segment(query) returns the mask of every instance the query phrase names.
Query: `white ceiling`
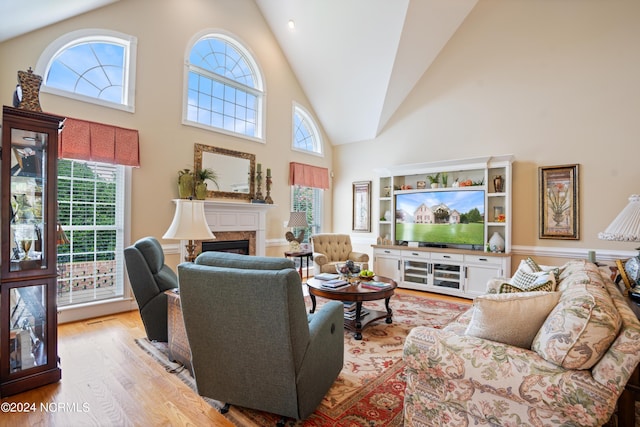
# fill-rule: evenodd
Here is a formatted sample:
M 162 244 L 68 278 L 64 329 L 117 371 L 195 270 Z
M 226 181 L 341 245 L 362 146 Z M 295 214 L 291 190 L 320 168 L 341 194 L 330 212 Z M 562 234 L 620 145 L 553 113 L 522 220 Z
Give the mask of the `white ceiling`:
M 293 69 L 321 124 L 334 145 L 372 139 L 376 137 L 475 5 L 477 0 L 255 0 Z M 0 0 L 0 42 L 8 39 L 114 2 L 119 0 Z M 292 32 L 288 27 L 289 19 L 297 25 Z

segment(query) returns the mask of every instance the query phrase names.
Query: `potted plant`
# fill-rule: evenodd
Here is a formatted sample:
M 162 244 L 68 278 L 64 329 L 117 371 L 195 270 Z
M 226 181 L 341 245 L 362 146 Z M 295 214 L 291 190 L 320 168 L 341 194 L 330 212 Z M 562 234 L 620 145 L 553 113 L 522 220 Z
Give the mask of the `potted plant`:
M 216 172 L 209 168 L 196 170 L 195 175 L 195 193 L 196 199 L 201 200 L 205 200 L 208 190 L 206 181 L 211 181 L 219 190 L 219 185 L 217 181 L 218 177 Z
M 441 180 L 443 188 L 446 188 L 448 183 L 448 174 L 445 172 L 443 172 L 441 176 Z
M 426 177 L 429 181 L 431 185 L 431 188 L 438 188 L 440 175 L 440 172 L 439 172 L 434 175 L 427 175 L 427 177 Z

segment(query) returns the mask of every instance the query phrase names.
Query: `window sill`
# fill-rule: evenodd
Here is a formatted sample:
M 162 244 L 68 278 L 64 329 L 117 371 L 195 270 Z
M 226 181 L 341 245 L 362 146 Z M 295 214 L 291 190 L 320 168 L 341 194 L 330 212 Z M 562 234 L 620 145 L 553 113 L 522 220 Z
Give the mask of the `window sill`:
M 117 298 L 76 305 L 67 307 L 58 307 L 58 324 L 67 323 L 124 312 L 139 309 L 134 299 L 122 297 L 123 298 Z

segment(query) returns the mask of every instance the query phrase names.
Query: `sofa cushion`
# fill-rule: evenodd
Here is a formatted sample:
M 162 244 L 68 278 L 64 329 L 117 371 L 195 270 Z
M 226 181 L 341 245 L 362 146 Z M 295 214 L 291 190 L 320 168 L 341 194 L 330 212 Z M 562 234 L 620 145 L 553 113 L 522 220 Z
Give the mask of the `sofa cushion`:
M 465 334 L 528 349 L 541 326 L 560 298 L 560 294 L 556 292 L 521 292 L 517 293 L 488 294 L 476 297 L 473 304 L 473 314 Z
M 567 278 L 563 280 L 572 281 L 571 286 L 565 287 L 559 302 L 549 315 L 532 343 L 532 349 L 548 361 L 567 369 L 590 369 L 602 356 L 616 337 L 621 326 L 621 318 L 601 278 L 592 277 L 590 283 L 582 283 L 583 277 L 574 277 L 575 281 Z M 582 272 L 577 276 L 582 276 Z
M 508 284 L 522 291 L 555 291 L 555 275 L 551 272 L 540 271 L 533 273 L 528 273 L 521 269 L 518 269 Z

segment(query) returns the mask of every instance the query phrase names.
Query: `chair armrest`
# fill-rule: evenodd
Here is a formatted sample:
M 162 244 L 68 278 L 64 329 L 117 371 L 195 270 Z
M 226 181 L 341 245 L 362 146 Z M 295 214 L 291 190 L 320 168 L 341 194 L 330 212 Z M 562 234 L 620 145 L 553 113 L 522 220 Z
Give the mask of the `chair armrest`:
M 496 277 L 488 280 L 486 288 L 486 293 L 489 294 L 494 294 L 499 293 L 501 285 L 509 282 L 509 278 L 500 278 Z
M 299 390 L 301 413 L 312 413 L 326 391 L 331 386 L 342 369 L 344 361 L 344 331 L 343 327 L 344 319 L 344 311 L 343 304 L 338 301 L 328 301 L 310 316 L 309 326 L 310 340 L 298 373 L 297 382 Z M 316 401 L 312 396 L 316 395 Z
M 314 262 L 319 265 L 321 266 L 327 263 L 328 261 L 328 259 L 326 255 L 322 253 L 316 252 L 314 252 L 312 256 Z
M 368 254 L 364 253 L 356 252 L 350 252 L 349 255 L 348 259 L 353 260 L 351 261 L 365 263 L 369 261 L 369 257 Z

